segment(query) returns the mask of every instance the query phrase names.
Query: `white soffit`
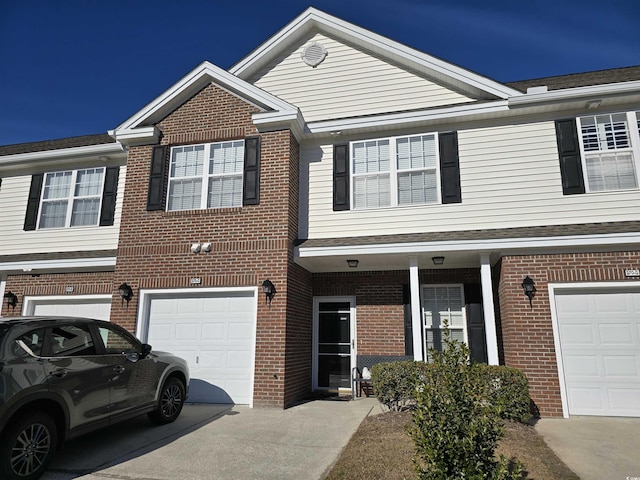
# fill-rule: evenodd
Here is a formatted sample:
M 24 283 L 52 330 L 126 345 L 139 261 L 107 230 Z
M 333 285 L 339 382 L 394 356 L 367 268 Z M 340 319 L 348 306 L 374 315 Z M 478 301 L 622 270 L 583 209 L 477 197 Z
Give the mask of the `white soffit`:
M 268 112 L 278 111 L 288 114 L 288 118 L 298 118 L 298 112 L 297 108 L 227 72 L 209 62 L 205 61 L 199 65 L 162 94 L 120 125 L 114 131 L 117 136 L 119 132 L 126 132 L 129 136 L 140 127 L 146 127 L 160 120 L 194 95 L 211 82 L 248 102 Z
M 495 97 L 505 99 L 523 94 L 518 91 L 500 83 L 402 44 L 310 7 L 246 57 L 231 68 L 229 72 L 243 79 L 249 79 L 264 67 L 282 51 L 302 39 L 311 32 L 318 30 L 338 39 L 360 47 L 382 58 L 461 90 L 482 97 Z

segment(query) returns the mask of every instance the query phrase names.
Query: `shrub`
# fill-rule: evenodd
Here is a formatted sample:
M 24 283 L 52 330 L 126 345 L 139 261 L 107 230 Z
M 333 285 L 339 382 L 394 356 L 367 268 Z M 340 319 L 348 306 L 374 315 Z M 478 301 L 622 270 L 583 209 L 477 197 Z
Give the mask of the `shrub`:
M 416 406 L 413 414 L 414 424 L 408 431 L 416 446 L 414 464 L 420 480 L 468 479 L 473 480 L 488 479 L 499 480 L 521 478 L 521 466 L 517 465 L 513 472 L 508 466 L 507 460 L 503 457 L 497 462 L 494 457 L 495 449 L 503 434 L 503 428 L 496 405 L 487 400 L 486 387 L 482 377 L 469 361 L 469 351 L 466 345 L 446 339 L 444 352 L 433 352 L 433 362 L 429 368 L 429 373 L 416 391 Z
M 430 364 L 410 360 L 408 361 L 401 361 L 380 363 L 373 366 L 371 370 L 372 382 L 375 394 L 379 401 L 384 404 L 392 411 L 399 411 L 409 409 L 415 402 L 416 385 L 423 381 Z
M 501 418 L 523 422 L 527 422 L 531 417 L 528 379 L 524 373 L 517 369 L 512 367 L 481 364 L 477 364 L 473 366 L 476 368 L 486 387 L 487 397 L 490 402 L 495 406 Z

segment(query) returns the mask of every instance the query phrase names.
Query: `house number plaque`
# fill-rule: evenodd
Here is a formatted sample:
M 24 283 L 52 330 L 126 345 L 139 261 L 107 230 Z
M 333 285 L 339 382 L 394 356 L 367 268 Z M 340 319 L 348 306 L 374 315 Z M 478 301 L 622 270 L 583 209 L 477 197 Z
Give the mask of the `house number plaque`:
M 629 269 L 625 270 L 625 276 L 628 277 L 640 277 L 640 269 Z

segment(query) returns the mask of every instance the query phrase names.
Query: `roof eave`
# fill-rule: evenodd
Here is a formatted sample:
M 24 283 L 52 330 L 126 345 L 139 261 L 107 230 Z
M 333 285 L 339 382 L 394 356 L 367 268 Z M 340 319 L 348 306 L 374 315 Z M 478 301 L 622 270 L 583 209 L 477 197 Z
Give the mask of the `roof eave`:
M 126 151 L 123 145 L 118 142 L 113 143 L 49 150 L 10 155 L 0 157 L 0 167 L 25 166 L 29 164 L 47 162 L 55 163 L 63 159 L 73 160 L 82 157 L 107 157 L 124 153 Z
M 640 94 L 640 81 L 627 82 L 570 88 L 536 93 L 522 94 L 509 98 L 508 103 L 510 108 L 517 108 L 581 100 L 588 100 L 616 96 Z

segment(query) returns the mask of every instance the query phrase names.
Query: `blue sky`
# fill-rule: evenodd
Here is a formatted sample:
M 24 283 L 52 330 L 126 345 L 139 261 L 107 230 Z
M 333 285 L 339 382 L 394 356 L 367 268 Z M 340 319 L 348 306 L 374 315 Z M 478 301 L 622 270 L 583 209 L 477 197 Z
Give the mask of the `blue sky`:
M 205 59 L 226 70 L 279 30 L 310 5 L 362 27 L 502 82 L 640 64 L 640 0 L 506 0 L 317 0 L 312 3 L 300 0 L 243 1 L 193 0 L 104 1 L 88 0 L 0 0 L 0 145 L 106 132 L 128 118 Z

